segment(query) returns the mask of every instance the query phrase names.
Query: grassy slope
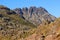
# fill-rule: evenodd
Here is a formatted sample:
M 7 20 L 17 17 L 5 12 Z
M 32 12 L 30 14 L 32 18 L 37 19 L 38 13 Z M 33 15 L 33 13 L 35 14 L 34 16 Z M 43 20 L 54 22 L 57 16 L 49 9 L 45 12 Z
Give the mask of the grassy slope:
M 50 40 L 50 38 L 53 40 L 60 40 L 60 18 L 57 18 L 53 23 L 52 21 L 49 25 L 46 21 L 44 24 L 44 21 L 42 25 L 41 23 L 40 26 L 34 31 L 36 32 L 32 33 L 34 34 L 26 38 L 26 40 L 35 40 L 33 39 L 37 40 L 41 39 L 41 38 L 45 40 L 46 37 L 46 40 Z M 51 38 L 50 35 L 54 36 Z M 42 38 L 42 36 L 43 36 L 43 37 Z
M 5 25 L 6 23 L 9 23 L 9 22 L 5 22 L 2 20 L 2 18 L 6 17 L 6 18 L 9 18 L 11 20 L 10 22 L 14 23 L 14 25 L 16 24 L 16 25 L 21 25 L 21 28 L 16 26 L 16 29 L 13 29 L 14 30 L 14 32 L 12 32 L 12 33 L 17 35 L 17 32 L 22 29 L 22 31 L 23 33 L 20 34 L 19 36 L 21 37 L 18 37 L 14 35 L 15 37 L 17 37 L 17 38 L 15 38 L 17 40 L 17 38 L 24 38 L 30 35 L 33 34 L 33 31 L 35 30 L 36 26 L 31 23 L 21 18 L 18 14 L 12 14 L 10 15 L 8 14 L 8 12 L 10 13 L 12 10 L 8 10 L 7 9 L 6 10 L 4 9 L 3 10 L 2 9 L 0 10 L 0 14 L 2 14 L 3 17 L 2 18 L 0 18 L 0 22 L 2 22 L 2 23 L 0 23 L 0 26 L 3 26 L 5 28 L 3 29 L 3 33 L 4 31 L 6 32 L 9 31 L 9 33 L 10 33 L 10 31 L 13 30 L 9 28 L 7 29 L 7 26 Z M 14 38 L 11 36 L 11 34 L 6 34 L 7 36 L 2 35 L 0 36 L 0 40 L 13 40 Z M 28 30 L 25 29 L 28 28 Z M 2 31 L 1 29 L 0 32 Z M 11 39 L 12 37 L 13 39 Z M 17 23 L 17 22 L 19 22 Z M 3 7 L 2 7 L 3 8 Z M 5 23 L 5 24 L 4 23 Z M 9 25 L 8 25 L 9 26 Z M 12 26 L 13 27 L 13 26 Z M 5 29 L 6 28 L 6 29 Z M 6 31 L 5 30 L 6 30 Z

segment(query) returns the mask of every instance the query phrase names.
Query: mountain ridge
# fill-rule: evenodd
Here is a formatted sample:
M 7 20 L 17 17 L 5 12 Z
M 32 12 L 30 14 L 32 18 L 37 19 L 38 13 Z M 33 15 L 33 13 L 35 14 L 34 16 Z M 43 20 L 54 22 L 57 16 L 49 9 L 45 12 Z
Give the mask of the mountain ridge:
M 44 8 L 42 7 L 36 8 L 38 7 L 32 7 L 28 8 L 26 7 L 24 8 L 20 9 L 22 8 L 17 8 L 13 10 L 16 12 L 16 13 L 21 15 L 21 17 L 23 17 L 30 22 L 36 25 L 40 25 L 38 24 L 42 23 L 42 20 L 47 20 L 45 21 L 49 20 L 47 21 L 53 21 L 57 18 L 53 16 Z

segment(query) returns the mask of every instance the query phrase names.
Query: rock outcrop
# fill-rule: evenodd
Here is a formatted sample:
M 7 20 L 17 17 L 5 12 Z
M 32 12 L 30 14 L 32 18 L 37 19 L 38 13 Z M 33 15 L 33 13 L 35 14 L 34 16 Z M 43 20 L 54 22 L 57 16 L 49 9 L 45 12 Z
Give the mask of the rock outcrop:
M 37 8 L 38 7 L 29 7 L 31 8 L 24 7 L 26 8 L 21 8 L 23 9 L 19 8 L 13 10 L 18 14 L 20 14 L 21 17 L 22 15 L 25 19 L 26 20 L 27 20 L 35 25 L 39 25 L 40 24 L 45 20 L 51 22 L 55 20 L 57 18 L 55 17 L 50 14 L 49 13 L 45 8 L 41 7 Z

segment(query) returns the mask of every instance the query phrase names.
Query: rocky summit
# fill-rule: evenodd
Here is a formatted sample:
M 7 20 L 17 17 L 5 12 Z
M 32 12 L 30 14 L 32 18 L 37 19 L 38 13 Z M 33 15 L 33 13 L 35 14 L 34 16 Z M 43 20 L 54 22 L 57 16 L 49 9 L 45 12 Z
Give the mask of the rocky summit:
M 20 14 L 21 17 L 25 18 L 25 20 L 27 20 L 35 25 L 37 25 L 41 24 L 44 20 L 50 22 L 54 21 L 56 18 L 57 17 L 55 17 L 49 13 L 46 9 L 42 7 L 38 7 L 38 8 L 33 6 L 29 8 L 26 7 L 21 9 L 22 8 L 17 8 L 13 10 L 18 14 Z

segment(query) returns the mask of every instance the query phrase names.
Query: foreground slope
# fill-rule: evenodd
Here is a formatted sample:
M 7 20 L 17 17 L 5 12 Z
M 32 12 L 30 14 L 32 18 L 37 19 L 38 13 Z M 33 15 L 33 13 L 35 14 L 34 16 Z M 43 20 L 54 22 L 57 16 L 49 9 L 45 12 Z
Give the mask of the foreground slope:
M 57 19 L 53 22 L 49 24 L 47 22 L 40 25 L 36 30 L 34 34 L 26 38 L 26 40 L 60 40 L 60 18 Z

